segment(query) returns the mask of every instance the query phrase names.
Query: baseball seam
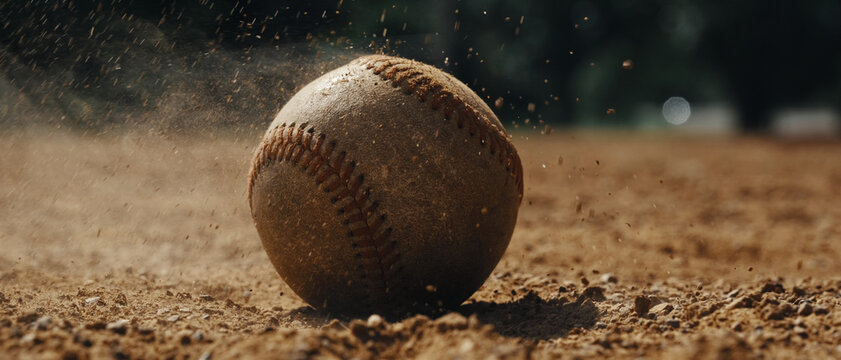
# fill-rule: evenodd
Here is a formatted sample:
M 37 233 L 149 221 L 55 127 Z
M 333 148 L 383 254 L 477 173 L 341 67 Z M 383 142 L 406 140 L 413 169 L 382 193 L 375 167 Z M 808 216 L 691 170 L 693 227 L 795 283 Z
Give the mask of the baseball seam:
M 523 171 L 521 161 L 516 150 L 506 134 L 494 124 L 483 114 L 471 106 L 441 83 L 425 72 L 420 66 L 428 66 L 411 60 L 380 55 L 372 55 L 361 59 L 362 64 L 385 81 L 390 81 L 393 87 L 401 87 L 406 94 L 413 94 L 422 102 L 427 103 L 433 111 L 440 109 L 446 118 L 456 124 L 459 129 L 466 129 L 470 137 L 478 136 L 479 144 L 483 147 L 488 146 L 490 155 L 495 156 L 498 160 L 515 179 L 521 200 L 523 193 Z
M 393 228 L 385 226 L 387 215 L 378 211 L 378 202 L 370 198 L 371 188 L 362 189 L 364 174 L 354 175 L 356 165 L 355 161 L 348 159 L 346 152 L 336 150 L 337 144 L 336 140 L 328 141 L 325 134 L 316 134 L 315 129 L 306 123 L 297 125 L 293 123 L 288 125 L 282 124 L 272 129 L 264 138 L 255 155 L 249 176 L 248 199 L 251 207 L 253 186 L 257 176 L 268 163 L 289 163 L 314 179 L 317 185 L 328 197 L 335 207 L 355 251 L 354 255 L 359 261 L 357 267 L 365 284 L 368 300 L 374 305 L 388 301 L 389 281 L 400 268 L 397 264 L 400 255 L 395 241 L 388 241 Z

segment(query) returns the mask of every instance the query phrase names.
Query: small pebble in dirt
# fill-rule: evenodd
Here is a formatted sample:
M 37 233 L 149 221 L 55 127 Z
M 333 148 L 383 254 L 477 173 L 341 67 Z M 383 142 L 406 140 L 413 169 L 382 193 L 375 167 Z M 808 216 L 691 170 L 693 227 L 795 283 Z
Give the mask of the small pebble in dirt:
M 770 292 L 779 293 L 784 293 L 785 291 L 783 286 L 779 283 L 771 283 L 769 282 L 764 285 L 761 290 L 762 293 Z
M 680 326 L 680 320 L 678 319 L 671 319 L 666 321 L 666 324 L 674 328 L 679 328 Z
M 175 322 L 179 320 L 180 316 L 178 315 L 173 315 L 165 319 L 169 322 Z
M 651 307 L 651 301 L 645 296 L 636 296 L 634 303 L 634 310 L 638 316 L 645 316 L 649 311 Z
M 601 281 L 604 283 L 617 283 L 618 281 L 617 277 L 614 274 L 610 273 L 606 273 L 601 276 Z
M 203 300 L 204 301 L 213 301 L 216 299 L 212 296 L 207 294 L 201 294 L 200 296 L 199 294 L 199 299 Z
M 182 345 L 188 345 L 192 343 L 191 335 L 194 334 L 189 330 L 185 329 L 176 333 L 175 337 L 181 340 L 179 340 Z
M 93 341 L 85 334 L 81 332 L 76 332 L 73 336 L 73 341 L 76 343 L 86 347 L 90 347 L 93 345 Z
M 817 315 L 825 315 L 829 313 L 828 309 L 826 307 L 820 306 L 815 306 L 813 312 Z
M 21 338 L 20 343 L 23 345 L 31 345 L 35 343 L 38 340 L 35 333 L 29 333 Z
M 199 360 L 211 360 L 212 358 L 212 353 L 210 352 L 205 352 L 200 355 Z
M 205 337 L 202 331 L 201 330 L 197 330 L 191 335 L 191 339 L 194 341 L 199 342 L 203 341 Z
M 668 303 L 661 303 L 650 308 L 648 312 L 655 314 L 659 316 L 664 316 L 668 314 L 673 310 L 674 310 L 674 306 Z
M 128 304 L 127 299 L 127 298 L 124 293 L 119 293 L 115 298 L 114 302 L 120 305 L 125 306 Z
M 370 327 L 378 327 L 384 323 L 384 322 L 383 318 L 379 315 L 375 314 L 372 314 L 367 320 L 367 325 Z
M 727 305 L 727 309 L 746 308 L 751 308 L 754 306 L 754 302 L 751 298 L 747 296 L 743 296 L 743 297 L 734 300 L 729 304 Z
M 85 303 L 90 305 L 97 304 L 101 303 L 101 297 L 97 297 L 99 296 L 95 297 L 92 297 L 85 299 Z
M 592 287 L 587 287 L 583 292 L 579 298 L 579 301 L 586 299 L 590 299 L 594 301 L 602 301 L 606 300 L 604 293 L 604 291 L 601 287 L 595 286 Z
M 33 326 L 39 330 L 46 330 L 49 326 L 51 323 L 51 318 L 48 316 L 43 316 L 39 318 L 33 323 Z
M 129 323 L 129 321 L 124 319 L 109 323 L 106 325 L 106 329 L 114 332 L 120 334 L 125 334 Z
M 766 319 L 771 320 L 781 320 L 789 315 L 795 311 L 792 305 L 786 302 L 785 302 L 777 306 L 767 313 Z
M 804 302 L 798 307 L 797 314 L 801 316 L 807 316 L 813 313 L 813 306 L 808 302 Z
M 39 318 L 39 314 L 36 312 L 30 312 L 25 314 L 18 317 L 17 321 L 22 324 L 25 323 L 31 323 L 35 321 Z
M 157 315 L 162 315 L 167 313 L 171 310 L 168 308 L 161 308 L 157 310 Z

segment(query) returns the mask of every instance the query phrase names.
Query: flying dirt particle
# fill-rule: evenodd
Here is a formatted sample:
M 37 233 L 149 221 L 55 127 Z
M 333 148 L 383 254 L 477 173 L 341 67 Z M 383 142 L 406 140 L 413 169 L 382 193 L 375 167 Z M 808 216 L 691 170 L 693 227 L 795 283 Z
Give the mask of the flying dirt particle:
M 606 114 L 609 115 L 614 115 L 616 112 L 616 110 L 612 108 L 608 108 L 606 111 Z
M 546 124 L 541 132 L 541 134 L 546 135 L 550 135 L 554 130 L 547 124 Z
M 504 101 L 502 97 L 499 97 L 495 100 L 494 105 L 497 109 L 503 108 L 501 107 L 504 105 Z
M 527 106 L 527 110 L 530 112 L 534 112 L 536 107 L 535 103 L 529 103 Z
M 631 59 L 627 59 L 622 62 L 622 68 L 625 70 L 632 70 L 634 67 L 634 63 Z
M 557 161 L 557 163 L 559 166 L 563 165 L 564 161 L 563 157 L 559 155 Z

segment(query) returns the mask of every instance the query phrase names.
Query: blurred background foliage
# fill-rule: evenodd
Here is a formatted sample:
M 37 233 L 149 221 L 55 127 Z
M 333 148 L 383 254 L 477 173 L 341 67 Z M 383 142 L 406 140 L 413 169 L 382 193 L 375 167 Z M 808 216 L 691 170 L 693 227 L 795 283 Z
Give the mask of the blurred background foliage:
M 295 90 L 322 73 L 357 56 L 376 52 L 413 58 L 445 69 L 475 89 L 496 111 L 506 125 L 541 129 L 545 126 L 613 126 L 628 127 L 665 126 L 657 110 L 671 95 L 685 97 L 694 107 L 717 103 L 732 109 L 739 128 L 749 131 L 768 131 L 774 111 L 790 107 L 838 108 L 841 101 L 841 6 L 838 0 L 792 1 L 686 1 L 682 0 L 544 1 L 431 1 L 427 0 L 373 1 L 334 0 L 324 1 L 189 0 L 17 1 L 0 1 L 0 121 L 7 126 L 42 124 L 88 130 L 142 124 L 154 127 L 181 129 L 227 126 L 234 129 L 263 128 Z

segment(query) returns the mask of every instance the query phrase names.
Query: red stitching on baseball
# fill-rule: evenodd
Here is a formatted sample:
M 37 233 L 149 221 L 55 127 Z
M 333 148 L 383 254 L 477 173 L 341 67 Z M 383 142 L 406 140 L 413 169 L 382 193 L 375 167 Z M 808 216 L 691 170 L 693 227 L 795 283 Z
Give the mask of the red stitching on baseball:
M 370 200 L 370 189 L 360 190 L 364 181 L 364 174 L 353 176 L 357 164 L 347 159 L 347 155 L 343 150 L 333 155 L 336 145 L 335 141 L 326 142 L 326 134 L 315 134 L 315 130 L 306 123 L 297 125 L 293 123 L 289 125 L 282 124 L 270 131 L 264 138 L 255 155 L 249 176 L 248 199 L 251 207 L 253 187 L 258 175 L 270 161 L 287 163 L 302 170 L 306 174 L 314 178 L 316 183 L 327 195 L 336 208 L 349 237 L 360 263 L 361 277 L 365 280 L 368 293 L 368 300 L 374 304 L 386 302 L 389 296 L 389 279 L 393 278 L 397 269 L 394 265 L 399 256 L 395 241 L 387 242 L 392 229 L 385 226 L 386 215 L 377 213 L 378 202 Z
M 478 135 L 480 145 L 488 147 L 491 155 L 496 155 L 499 161 L 514 178 L 521 198 L 523 194 L 523 171 L 521 161 L 513 145 L 503 131 L 494 124 L 484 115 L 465 102 L 435 79 L 417 68 L 423 64 L 410 60 L 380 55 L 373 55 L 362 58 L 360 62 L 368 69 L 386 81 L 391 81 L 393 86 L 399 86 L 408 94 L 415 94 L 422 102 L 426 102 L 434 110 L 440 109 L 444 114 L 446 118 L 454 122 L 460 130 L 465 128 L 471 137 Z

